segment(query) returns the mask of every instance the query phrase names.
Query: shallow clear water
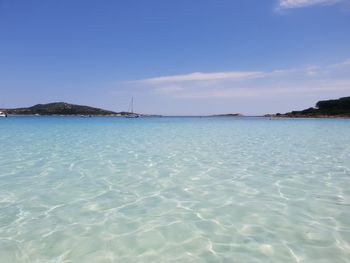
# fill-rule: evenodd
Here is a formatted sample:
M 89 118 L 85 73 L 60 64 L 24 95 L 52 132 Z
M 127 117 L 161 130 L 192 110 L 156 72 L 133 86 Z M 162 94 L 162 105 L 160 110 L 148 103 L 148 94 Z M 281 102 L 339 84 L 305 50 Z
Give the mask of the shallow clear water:
M 145 119 L 54 117 L 14 117 L 0 120 L 0 262 L 249 262 L 350 262 L 350 119 L 278 119 L 270 120 L 263 118 L 149 118 Z

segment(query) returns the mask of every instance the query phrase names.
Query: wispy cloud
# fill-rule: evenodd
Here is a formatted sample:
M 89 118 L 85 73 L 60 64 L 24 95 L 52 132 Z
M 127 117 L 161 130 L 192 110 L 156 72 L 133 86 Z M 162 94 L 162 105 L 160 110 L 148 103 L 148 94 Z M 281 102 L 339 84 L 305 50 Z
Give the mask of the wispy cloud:
M 164 76 L 145 79 L 141 80 L 134 81 L 132 82 L 139 83 L 150 84 L 171 83 L 175 82 L 194 81 L 200 81 L 223 80 L 235 80 L 244 79 L 255 78 L 263 76 L 264 72 L 254 71 L 243 72 L 239 71 L 233 71 L 229 72 L 214 72 L 208 73 L 198 72 L 180 75 L 168 76 Z
M 329 68 L 339 68 L 350 67 L 350 59 L 348 59 L 344 61 L 339 63 L 329 65 Z
M 215 89 L 206 89 L 199 91 L 194 89 L 190 89 L 170 87 L 169 88 L 165 87 L 154 90 L 160 94 L 180 98 L 190 98 L 194 99 L 209 98 L 241 98 L 245 97 L 256 98 L 258 97 L 262 99 L 269 96 L 295 96 L 301 95 L 305 96 L 314 95 L 318 93 L 324 93 L 341 92 L 346 91 L 350 92 L 350 78 L 349 80 L 339 81 L 311 81 L 297 84 L 289 83 L 278 83 L 272 86 L 260 85 L 244 86 L 244 85 L 236 87 L 233 89 L 222 87 Z
M 221 72 L 193 73 L 177 75 L 155 77 L 131 81 L 127 82 L 129 88 L 138 89 L 158 95 L 179 98 L 199 98 L 246 97 L 252 97 L 278 95 L 304 95 L 328 92 L 338 92 L 350 91 L 350 60 L 346 60 L 338 63 L 320 66 L 315 65 L 289 69 L 266 71 L 229 71 Z
M 278 9 L 284 9 L 299 8 L 317 5 L 333 5 L 341 2 L 345 2 L 349 0 L 279 0 L 278 3 Z

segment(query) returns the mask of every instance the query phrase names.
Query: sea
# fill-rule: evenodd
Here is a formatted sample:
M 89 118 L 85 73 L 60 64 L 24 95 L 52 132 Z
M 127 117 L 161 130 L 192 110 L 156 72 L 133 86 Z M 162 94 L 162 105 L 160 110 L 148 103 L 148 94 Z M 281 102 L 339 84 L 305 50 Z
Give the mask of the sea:
M 55 117 L 34 116 L 0 118 L 0 263 L 127 262 L 284 262 L 327 263 L 350 262 L 350 119 L 295 119 L 252 117 L 142 117 L 135 119 L 116 117 Z

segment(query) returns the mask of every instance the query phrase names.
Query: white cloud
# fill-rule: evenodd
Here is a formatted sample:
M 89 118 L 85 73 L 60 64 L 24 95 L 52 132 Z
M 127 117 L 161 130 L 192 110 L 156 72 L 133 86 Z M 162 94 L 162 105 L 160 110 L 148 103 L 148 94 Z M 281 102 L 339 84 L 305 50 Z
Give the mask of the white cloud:
M 308 66 L 297 68 L 267 71 L 233 71 L 183 74 L 179 75 L 165 76 L 155 77 L 131 81 L 127 82 L 129 88 L 137 89 L 157 95 L 178 98 L 203 98 L 244 97 L 248 97 L 269 96 L 274 95 L 279 96 L 283 94 L 287 96 L 294 95 L 305 95 L 336 92 L 350 92 L 350 59 L 343 62 L 321 66 Z
M 316 5 L 332 5 L 340 2 L 344 2 L 348 0 L 279 0 L 278 3 L 278 5 L 279 9 L 283 9 L 298 8 L 311 6 Z
M 141 80 L 134 81 L 132 82 L 139 83 L 150 84 L 171 83 L 175 82 L 194 81 L 200 81 L 223 80 L 234 80 L 254 78 L 261 77 L 263 74 L 263 72 L 255 71 L 233 71 L 229 72 L 215 72 L 207 73 L 197 72 L 188 74 L 168 76 L 164 76 L 145 79 Z
M 346 80 L 340 81 L 313 81 L 297 83 L 279 83 L 272 86 L 265 86 L 265 84 L 256 84 L 249 86 L 240 86 L 233 88 L 222 87 L 215 89 L 209 89 L 197 90 L 188 88 L 185 93 L 183 88 L 176 89 L 173 87 L 164 87 L 155 90 L 158 94 L 180 98 L 192 98 L 196 99 L 205 98 L 230 98 L 253 97 L 279 96 L 302 95 L 311 95 L 319 93 L 330 92 L 350 91 L 350 79 Z
M 342 62 L 330 65 L 329 64 L 329 68 L 342 68 L 349 67 L 350 65 L 350 59 L 348 59 Z

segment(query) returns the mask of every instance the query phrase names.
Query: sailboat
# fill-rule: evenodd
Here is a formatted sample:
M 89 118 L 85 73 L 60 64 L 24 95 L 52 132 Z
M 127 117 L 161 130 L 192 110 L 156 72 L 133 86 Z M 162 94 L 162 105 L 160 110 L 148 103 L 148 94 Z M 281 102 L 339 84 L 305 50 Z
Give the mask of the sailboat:
M 138 118 L 139 116 L 139 115 L 134 113 L 133 108 L 133 98 L 132 96 L 131 101 L 129 108 L 129 114 L 125 116 L 127 117 L 125 118 Z

